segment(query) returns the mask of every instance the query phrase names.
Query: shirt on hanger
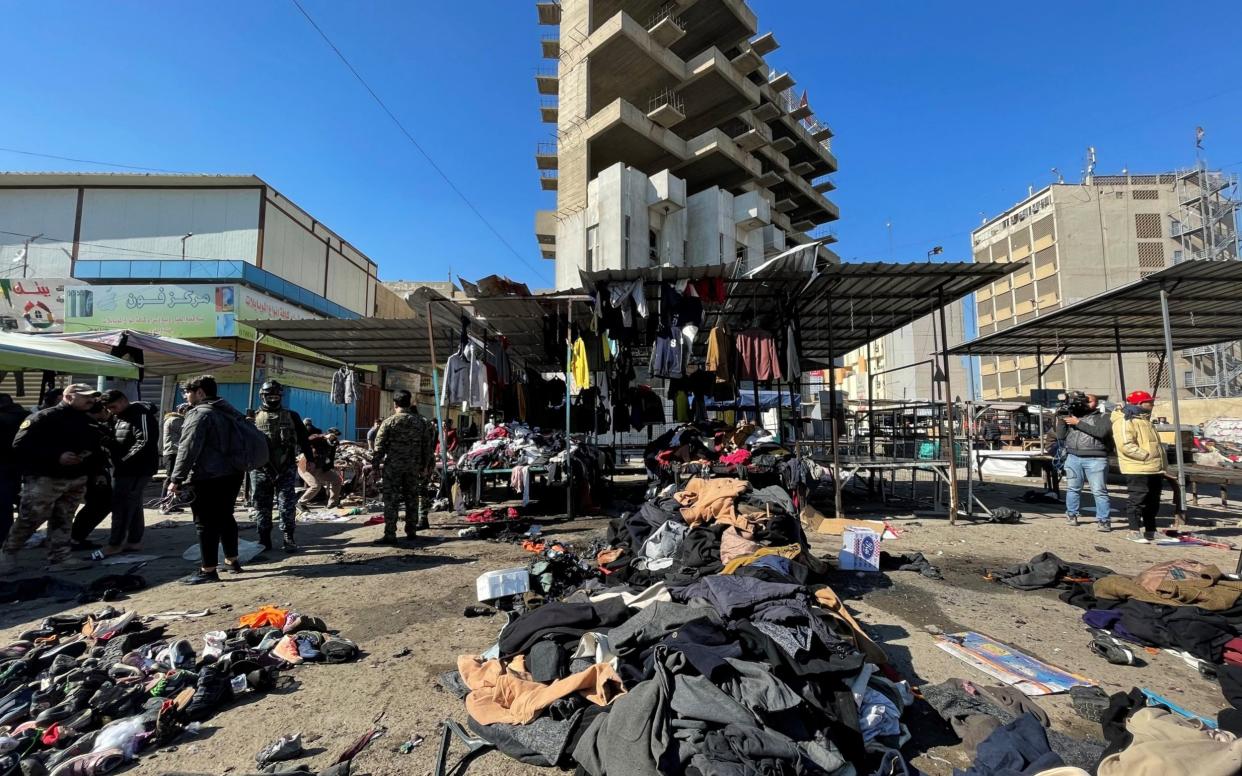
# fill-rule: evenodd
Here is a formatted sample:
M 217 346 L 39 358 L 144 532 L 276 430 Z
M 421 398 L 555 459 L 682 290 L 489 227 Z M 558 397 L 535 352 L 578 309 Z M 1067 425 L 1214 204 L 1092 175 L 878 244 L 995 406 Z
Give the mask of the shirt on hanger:
M 754 328 L 738 333 L 735 342 L 738 358 L 738 379 L 763 381 L 778 380 L 782 378 L 776 343 L 772 334 L 761 329 Z

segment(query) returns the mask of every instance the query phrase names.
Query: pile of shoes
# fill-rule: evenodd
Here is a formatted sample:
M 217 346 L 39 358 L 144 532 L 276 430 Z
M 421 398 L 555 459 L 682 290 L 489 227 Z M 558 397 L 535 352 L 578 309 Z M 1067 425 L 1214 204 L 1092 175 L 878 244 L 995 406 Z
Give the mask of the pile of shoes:
M 241 693 L 269 691 L 292 683 L 279 672 L 305 660 L 344 662 L 358 658 L 359 649 L 352 641 L 329 633 L 321 618 L 282 612 L 280 626 L 244 627 L 208 633 L 200 654 L 188 640 L 166 638 L 163 626 L 147 627 L 133 611 L 124 612 L 108 607 L 92 614 L 53 615 L 0 650 L 0 774 L 48 773 L 57 776 L 104 774 L 135 758 L 140 751 L 172 742 L 188 725 L 209 718 Z

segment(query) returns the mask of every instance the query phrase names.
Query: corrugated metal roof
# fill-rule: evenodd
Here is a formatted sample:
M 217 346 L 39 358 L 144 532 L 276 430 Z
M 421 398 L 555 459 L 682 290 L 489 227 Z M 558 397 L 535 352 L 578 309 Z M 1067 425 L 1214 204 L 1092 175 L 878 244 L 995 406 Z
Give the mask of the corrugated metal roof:
M 1192 348 L 1242 339 L 1242 261 L 1205 261 L 1183 262 L 1114 289 L 953 348 L 952 353 L 978 355 L 1022 355 L 1038 353 L 1101 354 L 1117 352 L 1119 340 L 1121 352 L 1161 352 L 1165 349 L 1159 289 L 1168 289 L 1172 338 L 1176 348 Z

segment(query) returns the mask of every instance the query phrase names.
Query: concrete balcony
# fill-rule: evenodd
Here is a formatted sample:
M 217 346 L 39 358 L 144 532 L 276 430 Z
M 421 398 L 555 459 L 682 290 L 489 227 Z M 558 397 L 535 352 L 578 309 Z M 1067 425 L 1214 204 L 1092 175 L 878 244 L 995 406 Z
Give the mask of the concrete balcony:
M 557 95 L 559 90 L 559 81 L 556 69 L 548 69 L 542 68 L 536 71 L 536 80 L 538 92 L 543 95 Z
M 757 153 L 764 162 L 763 166 L 765 171 L 770 169 L 775 171 L 782 176 L 789 172 L 790 163 L 787 157 L 771 146 L 765 146 L 758 149 Z
M 772 89 L 778 93 L 786 91 L 792 88 L 797 83 L 788 72 L 782 72 L 770 78 L 768 82 Z
M 771 144 L 774 149 L 783 153 L 786 153 L 796 147 L 796 142 L 787 136 L 775 137 Z
M 724 133 L 718 129 L 712 129 L 686 143 L 687 160 L 673 169 L 676 174 L 685 179 L 689 188 L 697 188 L 709 185 L 717 185 L 723 188 L 737 186 L 761 175 L 762 169 L 759 160 L 739 147 Z
M 752 113 L 745 112 L 735 120 L 729 122 L 720 128 L 728 132 L 738 146 L 752 152 L 761 147 L 770 144 L 772 140 L 771 129 L 764 123 L 754 118 Z
M 834 228 L 823 226 L 811 227 L 807 233 L 812 240 L 819 241 L 826 245 L 837 243 L 838 238 Z
M 734 221 L 737 228 L 744 231 L 752 231 L 771 223 L 771 202 L 758 191 L 750 191 L 734 198 Z
M 839 208 L 813 189 L 809 182 L 799 175 L 791 173 L 784 178 L 786 186 L 781 187 L 781 194 L 795 200 L 797 205 L 793 212 L 792 220 L 808 219 L 812 220 L 817 224 L 826 221 L 838 220 L 839 216 Z
M 548 191 L 556 191 L 558 188 L 558 171 L 554 169 L 540 169 L 540 179 L 541 189 Z
M 535 159 L 537 164 L 537 169 L 544 170 L 555 170 L 558 166 L 557 144 L 554 142 L 541 142 L 537 144 Z
M 685 103 L 679 94 L 671 89 L 665 89 L 651 99 L 648 104 L 647 117 L 656 124 L 668 129 L 684 121 L 686 117 Z
M 546 123 L 557 124 L 559 116 L 559 107 L 558 100 L 553 97 L 545 97 L 541 99 L 540 109 L 541 121 Z
M 766 56 L 779 48 L 779 44 L 775 38 L 773 33 L 769 32 L 752 39 L 749 43 L 751 49 L 760 56 Z
M 686 204 L 686 182 L 665 169 L 650 177 L 651 190 L 648 208 L 662 214 L 667 215 L 685 208 Z
M 558 222 L 554 211 L 546 210 L 540 210 L 535 213 L 535 234 L 544 258 L 555 258 L 556 236 Z
M 590 70 L 588 104 L 593 107 L 609 105 L 619 98 L 635 105 L 645 105 L 654 94 L 678 88 L 686 76 L 686 64 L 652 36 L 649 30 L 625 12 L 618 12 L 599 25 L 575 52 L 575 56 L 586 56 Z
M 644 111 L 624 100 L 618 99 L 592 115 L 583 126 L 583 135 L 586 140 L 590 162 L 589 178 L 593 178 L 612 165 L 621 161 L 650 175 L 680 163 L 687 158 L 686 142 L 679 136 L 649 119 Z
M 791 171 L 801 176 L 811 175 L 814 171 L 814 165 L 808 162 L 802 162 L 791 165 Z
M 821 179 L 812 181 L 811 184 L 814 190 L 822 194 L 836 189 L 835 183 L 829 178 L 826 177 Z
M 687 111 L 687 121 L 678 127 L 679 134 L 688 139 L 721 125 L 727 120 L 758 105 L 760 97 L 758 88 L 733 66 L 731 61 L 718 49 L 710 48 L 686 63 L 686 78 L 677 91 L 685 100 Z
M 734 67 L 741 73 L 748 76 L 760 68 L 764 63 L 761 55 L 747 44 L 742 47 L 741 52 L 730 61 Z
M 648 25 L 648 31 L 652 38 L 665 47 L 670 47 L 685 36 L 686 32 L 683 19 L 675 13 L 675 6 L 666 6 L 650 18 Z
M 538 23 L 541 25 L 559 25 L 562 17 L 562 9 L 559 0 L 542 0 L 536 3 L 536 7 L 538 15 Z
M 788 198 L 778 199 L 774 206 L 777 211 L 785 214 L 789 214 L 798 208 L 798 203 L 792 199 Z M 791 225 L 793 223 L 791 219 Z
M 560 55 L 559 37 L 555 35 L 546 35 L 541 39 L 542 57 L 549 59 L 558 59 Z
M 673 52 L 685 59 L 693 58 L 709 46 L 715 46 L 727 50 L 753 36 L 757 30 L 757 17 L 744 0 L 694 0 L 678 11 L 685 24 L 686 35 L 671 47 Z
M 763 101 L 753 112 L 754 116 L 760 120 L 766 122 L 770 122 L 778 118 L 781 114 L 781 109 L 774 103 L 770 101 Z

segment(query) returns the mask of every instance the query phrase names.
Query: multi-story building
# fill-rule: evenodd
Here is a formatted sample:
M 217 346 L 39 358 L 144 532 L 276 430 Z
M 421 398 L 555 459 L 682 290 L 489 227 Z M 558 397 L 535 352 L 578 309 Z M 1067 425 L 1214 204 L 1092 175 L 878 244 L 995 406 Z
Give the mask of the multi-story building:
M 834 188 L 828 176 L 837 169 L 829 127 L 815 118 L 805 91 L 798 95 L 792 75 L 772 68 L 765 58 L 779 47 L 772 33 L 758 35 L 758 20 L 744 0 L 544 0 L 536 4 L 540 22 L 558 29 L 543 39 L 543 56 L 553 62 L 536 75 L 543 120 L 555 127 L 552 139 L 535 149 L 543 187 L 556 193 L 556 209 L 537 212 L 535 230 L 544 257 L 556 261 L 556 286 L 561 289 L 579 286 L 579 270 L 715 264 L 740 258 L 751 262 L 796 244 L 834 241 L 825 224 L 838 218 L 838 208 L 823 195 Z
M 939 314 L 932 314 L 918 319 L 872 342 L 870 348 L 865 347 L 854 350 L 844 357 L 840 385 L 845 397 L 852 401 L 867 401 L 869 388 L 872 400 L 886 402 L 927 402 L 944 400 L 944 370 L 938 354 L 945 349 L 940 341 Z M 949 348 L 965 342 L 964 299 L 945 306 L 945 326 L 947 330 Z M 949 380 L 954 397 L 970 398 L 972 388 L 962 357 L 953 356 L 949 360 Z
M 978 331 L 981 337 L 1134 280 L 1170 265 L 1189 260 L 1236 260 L 1239 254 L 1236 220 L 1236 177 L 1200 168 L 1153 175 L 1090 175 L 1080 184 L 1055 183 L 1035 193 L 971 232 L 973 256 L 975 262 L 1030 262 L 1028 266 L 976 293 Z M 1242 353 L 1236 345 L 1182 351 L 1164 372 L 1159 387 L 1168 388 L 1168 368 L 1177 369 L 1178 384 L 1186 396 L 1227 396 L 1242 393 Z M 1053 363 L 1056 354 L 1042 354 L 1045 389 L 1079 389 L 1118 398 L 1121 384 L 1115 355 L 1074 355 Z M 986 399 L 1027 398 L 1038 385 L 1040 365 L 1035 355 L 980 358 L 981 398 Z M 1123 355 L 1126 388 L 1153 387 L 1161 368 L 1159 353 Z
M 247 353 L 235 366 L 216 371 L 224 396 L 241 408 L 249 399 L 249 354 L 254 332 L 240 321 L 279 318 L 357 318 L 385 310 L 400 314 L 404 302 L 377 281 L 377 264 L 257 176 L 60 173 L 2 173 L 0 181 L 0 274 L 7 275 L 9 291 L 46 289 L 44 319 L 36 321 L 42 330 L 94 330 L 126 328 L 191 339 Z M 299 349 L 266 342 L 259 353 L 259 377 L 276 377 L 290 386 L 289 401 L 296 410 L 328 425 L 340 425 L 341 409 L 330 404 L 328 392 L 335 367 Z M 0 318 L 10 328 L 29 328 L 16 314 Z M 20 297 L 7 295 L 15 307 Z

